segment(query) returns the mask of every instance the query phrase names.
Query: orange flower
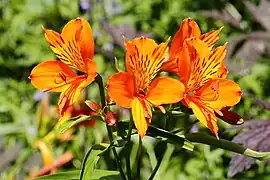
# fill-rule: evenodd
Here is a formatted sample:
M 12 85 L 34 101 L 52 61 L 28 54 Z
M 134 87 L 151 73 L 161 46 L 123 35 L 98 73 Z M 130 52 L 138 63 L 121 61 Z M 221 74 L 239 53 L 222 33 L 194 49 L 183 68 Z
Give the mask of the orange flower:
M 181 74 L 177 74 L 182 78 L 182 72 L 184 72 L 187 65 L 182 62 L 182 66 L 180 71 L 178 71 L 178 67 L 177 62 L 178 60 L 183 58 L 181 51 L 182 51 L 183 47 L 184 41 L 189 38 L 194 37 L 199 39 L 206 43 L 209 48 L 211 49 L 213 45 L 217 42 L 219 38 L 219 34 L 222 29 L 221 27 L 219 30 L 213 30 L 207 33 L 201 35 L 201 33 L 200 29 L 198 25 L 195 21 L 190 18 L 187 18 L 183 20 L 181 25 L 179 29 L 176 33 L 173 39 L 172 44 L 170 49 L 170 53 L 169 60 L 162 65 L 162 70 L 169 72 L 179 73 Z
M 60 98 L 58 104 L 60 113 L 60 117 L 62 117 L 67 108 L 74 103 L 76 99 L 79 95 L 82 89 L 94 81 L 96 74 L 97 69 L 96 64 L 93 60 L 94 52 L 94 42 L 91 28 L 87 21 L 82 18 L 78 18 L 68 22 L 63 29 L 61 34 L 58 33 L 52 30 L 48 30 L 44 28 L 45 37 L 50 46 L 52 50 L 60 61 L 54 60 L 49 60 L 39 64 L 33 69 L 29 77 L 31 79 L 31 83 L 37 88 L 42 90 L 47 91 L 61 92 Z M 81 71 L 80 75 L 76 74 L 74 70 Z
M 166 104 L 179 102 L 182 99 L 184 91 L 184 87 L 182 83 L 174 79 L 167 77 L 159 77 L 153 80 L 159 71 L 164 60 L 167 54 L 168 47 L 167 46 L 168 42 L 157 45 L 154 40 L 144 37 L 140 37 L 130 41 L 125 40 L 126 52 L 125 60 L 126 62 L 126 72 L 120 72 L 110 77 L 107 85 L 109 96 L 119 105 L 125 108 L 131 108 L 133 119 L 139 135 L 143 138 L 151 121 L 152 115 L 151 106 L 159 106 L 162 104 Z
M 182 72 L 178 72 L 185 78 L 180 77 L 180 81 L 185 85 L 185 95 L 183 101 L 185 105 L 192 109 L 197 118 L 207 127 L 218 137 L 218 133 L 217 118 L 215 113 L 221 116 L 223 116 L 221 109 L 227 106 L 232 106 L 236 104 L 240 101 L 242 93 L 240 87 L 236 83 L 231 80 L 225 79 L 227 72 L 226 67 L 222 65 L 224 58 L 226 54 L 226 44 L 222 46 L 217 47 L 216 49 L 211 51 L 206 43 L 199 39 L 195 38 L 191 38 L 186 40 L 183 44 L 183 48 L 180 55 L 184 55 L 182 59 L 178 61 L 178 65 L 179 71 L 182 70 Z M 182 67 L 185 66 L 185 69 Z

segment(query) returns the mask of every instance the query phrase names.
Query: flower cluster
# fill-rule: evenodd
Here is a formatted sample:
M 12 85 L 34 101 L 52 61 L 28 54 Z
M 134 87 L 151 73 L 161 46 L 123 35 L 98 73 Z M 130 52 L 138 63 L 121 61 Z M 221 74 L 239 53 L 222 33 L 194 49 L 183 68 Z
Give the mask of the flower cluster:
M 126 71 L 117 73 L 111 76 L 107 83 L 108 96 L 118 105 L 124 108 L 130 108 L 134 123 L 141 138 L 145 135 L 152 118 L 152 110 L 155 106 L 165 113 L 165 109 L 161 106 L 164 104 L 173 104 L 181 101 L 186 106 L 192 109 L 195 115 L 214 135 L 218 137 L 217 115 L 222 119 L 226 119 L 225 114 L 233 115 L 226 108 L 233 106 L 239 102 L 241 98 L 241 88 L 234 82 L 226 78 L 228 72 L 223 60 L 226 54 L 226 44 L 213 48 L 218 40 L 221 29 L 202 34 L 196 22 L 190 18 L 186 18 L 182 23 L 174 37 L 170 49 L 168 46 L 169 41 L 158 44 L 152 39 L 144 37 L 138 37 L 132 40 L 124 40 L 126 51 L 125 57 Z M 45 37 L 51 48 L 59 60 L 52 60 L 46 61 L 36 66 L 32 71 L 29 77 L 34 86 L 45 91 L 61 92 L 60 98 L 58 103 L 60 118 L 64 115 L 68 108 L 74 104 L 81 91 L 96 79 L 98 75 L 96 64 L 93 60 L 94 52 L 94 42 L 91 28 L 87 21 L 82 18 L 77 18 L 67 23 L 60 34 L 52 30 L 48 30 L 44 28 Z M 160 71 L 175 73 L 180 79 L 175 79 L 163 76 L 157 77 Z M 243 121 L 237 116 L 237 123 Z

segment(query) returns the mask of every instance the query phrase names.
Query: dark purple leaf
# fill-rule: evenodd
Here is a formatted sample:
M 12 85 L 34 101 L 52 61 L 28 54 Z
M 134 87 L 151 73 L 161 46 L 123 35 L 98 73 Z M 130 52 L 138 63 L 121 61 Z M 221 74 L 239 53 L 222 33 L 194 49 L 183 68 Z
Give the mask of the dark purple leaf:
M 253 100 L 256 104 L 261 105 L 264 109 L 269 110 L 270 110 L 270 103 L 263 100 L 257 99 L 253 99 Z
M 259 60 L 262 55 L 267 53 L 269 51 L 270 53 L 270 33 L 266 32 L 262 32 L 258 31 L 259 32 L 253 32 L 249 34 L 241 34 L 233 38 L 228 44 L 228 51 L 227 55 L 225 59 L 225 62 L 228 67 L 229 71 L 235 74 L 243 74 L 247 72 L 256 62 L 258 60 Z
M 221 20 L 228 24 L 229 24 L 236 28 L 241 29 L 242 29 L 241 24 L 241 20 L 239 17 L 238 19 L 234 16 L 225 8 L 226 9 L 218 10 L 209 10 L 201 11 L 202 14 L 210 18 L 216 19 L 217 20 Z
M 261 0 L 259 5 L 257 8 L 256 5 L 248 1 L 244 1 L 244 3 L 251 13 L 255 21 L 259 22 L 267 31 L 270 31 L 270 22 L 269 24 L 270 13 L 269 8 L 270 10 L 270 4 L 269 0 Z
M 232 141 L 238 143 L 257 151 L 264 152 L 270 151 L 270 143 L 269 139 L 270 135 L 270 120 L 250 120 L 239 126 L 234 126 L 229 129 L 242 129 L 242 132 L 235 136 Z M 229 170 L 227 175 L 228 177 L 232 177 L 239 173 L 249 169 L 255 162 L 255 159 L 243 156 L 244 155 L 234 154 L 230 162 L 230 165 Z
M 112 25 L 105 22 L 103 24 L 105 32 L 106 32 L 111 35 L 115 44 L 116 44 L 120 47 L 124 49 L 125 48 L 124 43 L 124 41 L 123 36 L 128 39 L 132 39 L 139 36 L 151 37 L 153 35 L 150 33 L 140 32 L 136 32 L 135 28 L 132 26 L 128 24 L 124 24 L 119 26 Z
M 255 162 L 255 159 L 251 158 L 241 155 L 234 153 L 233 152 L 233 156 L 231 160 L 229 170 L 227 175 L 229 178 L 235 176 L 237 173 L 242 172 L 249 169 Z

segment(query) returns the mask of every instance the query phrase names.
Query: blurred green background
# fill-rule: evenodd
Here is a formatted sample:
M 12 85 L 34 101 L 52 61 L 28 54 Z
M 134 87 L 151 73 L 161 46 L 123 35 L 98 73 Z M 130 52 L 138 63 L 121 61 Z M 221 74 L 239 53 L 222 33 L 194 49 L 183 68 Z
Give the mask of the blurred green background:
M 269 106 L 270 96 L 270 2 L 266 0 L 192 0 L 87 0 L 0 0 L 0 121 L 0 179 L 26 179 L 43 166 L 40 152 L 36 147 L 35 142 L 45 137 L 53 128 L 57 120 L 57 114 L 54 106 L 57 102 L 58 94 L 52 93 L 41 93 L 31 85 L 28 77 L 32 68 L 37 64 L 45 60 L 51 60 L 56 58 L 46 43 L 41 26 L 60 32 L 63 26 L 70 20 L 79 16 L 86 18 L 91 24 L 95 40 L 95 60 L 98 65 L 98 72 L 106 79 L 116 71 L 114 57 L 118 58 L 120 68 L 124 68 L 124 55 L 122 34 L 129 39 L 142 35 L 152 37 L 158 42 L 166 41 L 169 36 L 173 36 L 184 18 L 190 17 L 196 20 L 200 26 L 203 33 L 224 26 L 218 44 L 229 42 L 228 52 L 226 63 L 230 71 L 229 77 L 239 83 L 244 93 L 243 100 L 233 110 L 248 120 L 270 120 Z M 189 179 L 225 179 L 229 178 L 238 179 L 270 179 L 270 168 L 268 162 L 234 162 L 234 165 L 244 167 L 237 170 L 229 164 L 233 153 L 220 149 L 216 149 L 205 145 L 196 145 L 195 152 L 190 152 L 167 145 L 162 154 L 163 160 L 161 166 L 155 179 Z M 104 123 L 97 122 L 93 127 L 81 127 L 72 132 L 71 142 L 60 138 L 54 138 L 48 146 L 55 160 L 67 151 L 73 151 L 74 158 L 57 171 L 79 169 L 85 152 L 93 144 L 107 140 Z M 147 179 L 159 157 L 154 146 L 153 139 L 146 137 L 143 142 L 146 153 L 143 158 L 142 172 L 141 179 Z M 231 140 L 239 131 L 225 130 L 231 126 L 220 121 L 220 137 Z M 99 168 L 110 169 L 116 168 L 111 155 L 107 154 L 98 164 Z M 94 83 L 87 90 L 87 98 L 99 103 L 98 88 Z M 184 126 L 188 118 L 179 116 L 176 121 L 178 127 Z M 135 162 L 137 147 L 136 140 L 131 155 L 131 163 Z M 192 127 L 191 131 L 209 131 L 197 124 Z M 270 151 L 270 144 L 265 150 Z M 246 166 L 240 163 L 248 163 Z M 246 167 L 249 171 L 243 171 Z

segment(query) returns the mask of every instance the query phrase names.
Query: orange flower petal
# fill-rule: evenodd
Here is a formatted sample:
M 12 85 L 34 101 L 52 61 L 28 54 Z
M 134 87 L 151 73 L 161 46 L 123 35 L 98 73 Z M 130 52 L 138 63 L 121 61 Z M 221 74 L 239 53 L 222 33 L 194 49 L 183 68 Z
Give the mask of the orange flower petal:
M 82 88 L 84 88 L 94 81 L 95 78 L 97 74 L 97 66 L 96 62 L 92 61 L 94 60 L 89 60 L 87 63 L 87 71 L 86 73 L 88 74 L 84 74 L 87 76 L 86 80 L 81 83 L 80 86 Z
M 193 111 L 195 116 L 197 117 L 199 121 L 209 129 L 210 129 L 213 134 L 217 137 L 218 137 L 218 132 L 217 119 L 215 115 L 214 110 L 210 108 L 204 104 L 201 103 L 195 100 L 191 100 L 188 105 L 189 105 L 190 109 L 191 107 Z
M 206 43 L 207 44 L 209 48 L 213 48 L 212 47 L 219 39 L 219 34 L 223 28 L 222 26 L 221 28 L 217 30 L 213 30 L 200 36 L 199 39 Z
M 199 37 L 201 33 L 198 25 L 195 21 L 190 18 L 185 18 L 187 19 L 184 19 L 180 27 L 176 33 L 172 41 L 172 44 L 170 49 L 170 53 L 169 60 L 163 63 L 162 68 L 163 71 L 178 73 L 178 67 L 177 69 L 178 59 L 182 60 L 181 55 L 179 55 L 179 53 L 182 54 L 181 52 L 182 50 L 184 41 L 189 38 L 194 37 L 199 38 Z
M 157 78 L 151 83 L 146 95 L 146 99 L 153 104 L 153 105 L 158 106 L 162 104 L 166 104 L 175 103 L 179 102 L 183 97 L 185 89 L 184 85 L 179 81 L 168 77 L 160 77 L 158 78 Z
M 205 84 L 198 90 L 197 90 L 195 95 L 201 100 L 204 101 L 216 101 L 218 99 L 219 95 L 219 80 L 217 79 L 213 79 L 211 80 L 210 80 Z
M 194 61 L 198 59 L 202 59 L 206 57 L 210 54 L 210 50 L 207 45 L 206 43 L 205 43 L 201 40 L 197 38 L 191 38 L 184 41 L 187 43 L 190 55 L 191 61 Z
M 88 69 L 85 66 L 85 62 L 80 52 L 79 42 L 79 38 L 77 36 L 81 35 L 80 34 L 81 29 L 77 29 L 76 34 L 73 34 L 73 38 L 67 40 L 62 37 L 59 33 L 52 30 L 48 30 L 44 28 L 43 27 L 44 34 L 45 32 L 45 37 L 55 55 L 63 62 L 71 67 L 80 71 L 84 72 Z
M 73 104 L 80 99 L 80 94 L 83 89 L 95 80 L 96 73 L 88 73 L 90 74 L 80 75 L 82 76 L 77 76 L 76 80 L 70 84 L 70 85 L 65 91 L 61 93 L 58 103 L 60 115 L 60 118 L 68 108 Z M 96 62 L 93 62 L 93 66 L 95 63 Z
M 80 52 L 84 61 L 92 60 L 94 55 L 94 40 L 92 35 L 92 31 L 91 27 L 88 22 L 84 19 L 80 17 L 78 18 L 77 18 L 68 22 L 64 27 L 61 34 L 63 38 L 69 42 L 72 42 L 74 39 L 75 34 L 76 36 L 76 42 L 78 42 L 80 48 Z M 79 33 L 76 32 L 79 31 Z
M 150 83 L 159 71 L 164 60 L 167 54 L 168 46 L 167 48 L 168 42 L 157 45 L 154 40 L 148 38 L 142 37 L 139 38 L 136 38 L 132 41 L 125 41 L 126 49 L 127 49 L 126 56 L 126 67 L 127 71 L 133 73 L 136 83 L 136 87 L 139 89 L 143 89 L 147 88 Z
M 61 118 L 69 107 L 79 98 L 81 90 L 84 89 L 79 85 L 85 80 L 83 79 L 77 79 L 76 81 L 71 84 L 70 85 L 66 90 L 61 93 L 58 103 L 60 118 Z
M 177 59 L 178 57 L 177 68 L 177 73 L 180 78 L 180 80 L 183 84 L 187 84 L 188 81 L 190 76 L 190 69 L 191 65 L 190 58 L 189 50 L 188 46 L 186 42 L 184 42 L 183 47 L 183 48 L 176 56 Z
M 146 133 L 146 132 L 148 128 L 148 123 L 145 117 L 145 110 L 142 104 L 138 98 L 134 98 L 132 101 L 132 115 L 134 123 L 141 138 L 143 138 Z
M 221 64 L 226 54 L 226 44 L 217 48 L 209 53 L 209 51 L 207 52 L 202 51 L 201 44 L 202 41 L 198 40 L 194 40 L 198 42 L 192 42 L 192 44 L 195 48 L 198 55 L 193 57 L 194 58 L 198 57 L 199 56 L 196 61 L 192 60 L 190 76 L 188 84 L 188 87 L 191 91 L 199 88 L 213 78 L 217 78 L 218 72 L 221 66 Z M 201 43 L 196 43 L 199 42 Z
M 39 64 L 33 68 L 29 77 L 31 79 L 31 83 L 37 88 L 43 90 L 49 90 L 57 92 L 61 92 L 65 90 L 68 86 L 68 84 L 74 81 L 74 80 L 77 76 L 68 65 L 65 64 L 60 61 L 53 60 L 49 60 Z
M 134 97 L 134 88 L 135 90 L 134 83 L 134 79 L 131 73 L 127 72 L 119 72 L 110 77 L 107 84 L 108 92 L 109 96 L 119 105 L 126 108 L 130 108 Z
M 172 41 L 172 43 L 170 51 L 170 60 L 173 59 L 173 58 L 177 52 L 177 51 L 181 50 L 182 47 L 185 40 L 192 37 L 199 38 L 199 37 L 201 34 L 200 29 L 198 25 L 195 21 L 190 18 L 187 18 L 183 20 L 181 25 L 179 29 L 176 33 Z
M 211 107 L 215 109 L 221 109 L 224 107 L 229 106 L 233 106 L 238 103 L 241 99 L 242 91 L 241 93 L 241 88 L 236 83 L 231 80 L 225 79 L 218 79 L 219 83 L 218 92 L 218 96 L 216 100 L 214 101 L 207 101 Z M 206 89 L 205 91 L 207 91 Z
M 222 61 L 221 66 L 218 72 L 218 77 L 221 78 L 225 79 L 227 77 L 228 71 L 228 70 L 224 62 L 225 61 Z

